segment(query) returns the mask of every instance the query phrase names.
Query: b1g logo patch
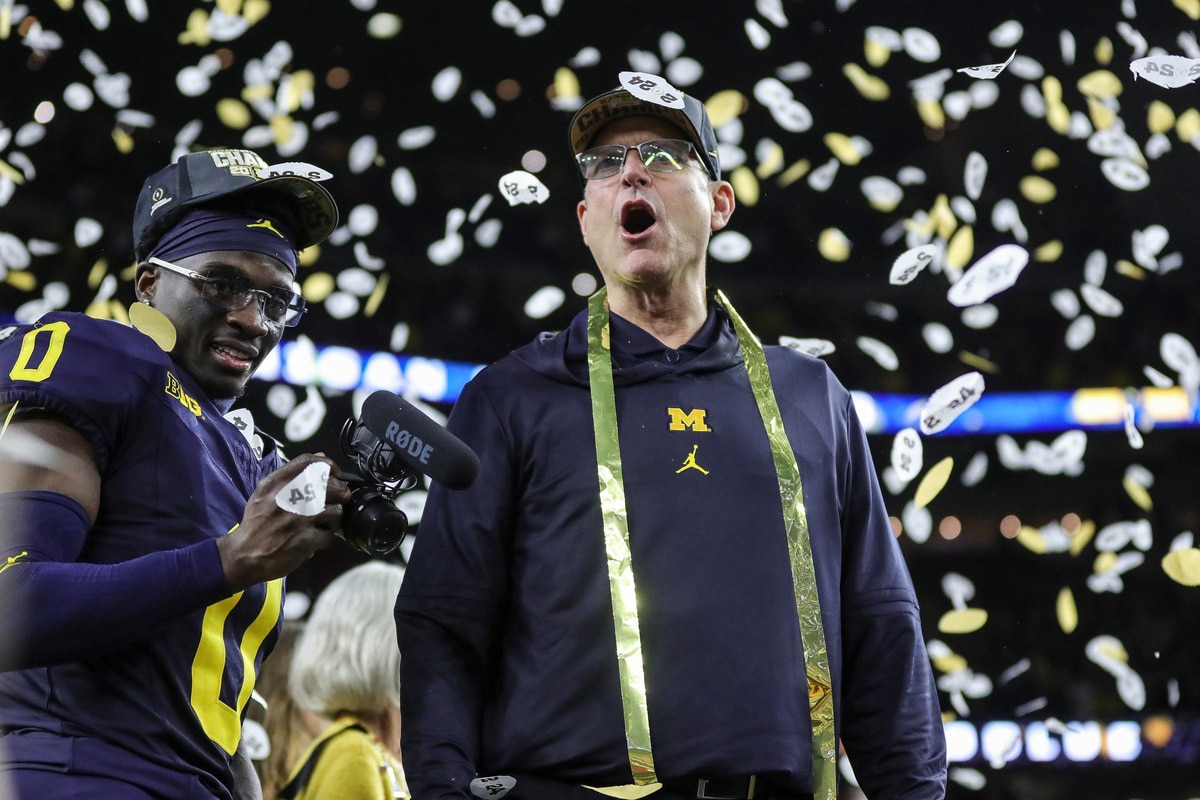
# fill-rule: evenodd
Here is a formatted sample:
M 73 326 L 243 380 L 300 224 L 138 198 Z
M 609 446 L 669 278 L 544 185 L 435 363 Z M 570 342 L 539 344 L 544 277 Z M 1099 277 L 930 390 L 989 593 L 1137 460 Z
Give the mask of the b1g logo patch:
M 167 384 L 165 388 L 165 393 L 179 401 L 184 407 L 190 411 L 197 417 L 203 417 L 203 412 L 197 400 L 186 393 L 178 380 L 173 374 L 167 371 Z

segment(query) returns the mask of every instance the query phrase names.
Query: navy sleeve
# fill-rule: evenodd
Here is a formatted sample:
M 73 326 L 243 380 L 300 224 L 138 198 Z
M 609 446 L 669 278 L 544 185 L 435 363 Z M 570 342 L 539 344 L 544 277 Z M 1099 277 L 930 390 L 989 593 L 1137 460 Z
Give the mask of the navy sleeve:
M 480 478 L 468 489 L 455 492 L 435 483 L 430 491 L 395 610 L 401 665 L 402 752 L 406 778 L 414 797 L 430 800 L 471 797 L 470 785 L 481 759 L 480 745 L 484 697 L 505 596 L 507 554 L 504 545 L 514 489 L 508 444 L 494 411 L 475 383 L 468 384 L 450 417 L 447 427 L 481 456 Z
M 849 455 L 847 467 L 847 492 L 843 515 L 844 547 L 843 578 L 843 644 L 844 652 L 841 737 L 861 788 L 873 800 L 940 800 L 946 793 L 946 749 L 936 688 L 924 642 L 916 597 L 903 556 L 891 528 L 866 438 L 851 400 L 845 409 Z
M 0 670 L 22 669 L 88 659 L 153 634 L 154 627 L 187 611 L 204 607 L 229 595 L 214 538 L 185 548 L 154 553 L 122 563 L 107 565 L 75 563 L 90 527 L 85 510 L 71 498 L 53 492 L 13 492 L 0 495 L 0 518 L 5 526 L 0 544 L 0 641 L 10 644 L 0 662 Z

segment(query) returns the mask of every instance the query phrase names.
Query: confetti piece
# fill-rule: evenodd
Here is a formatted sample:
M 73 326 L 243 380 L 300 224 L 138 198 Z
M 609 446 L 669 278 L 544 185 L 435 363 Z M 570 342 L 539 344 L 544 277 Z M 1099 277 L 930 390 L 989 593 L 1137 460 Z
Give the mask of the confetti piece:
M 750 254 L 752 247 L 749 238 L 739 232 L 731 230 L 725 230 L 713 236 L 709 243 L 708 253 L 716 260 L 726 263 L 735 263 L 743 260 Z
M 931 468 L 921 480 L 916 491 L 913 502 L 919 508 L 924 508 L 940 493 L 948 481 L 953 469 L 954 462 L 952 457 L 945 457 Z
M 1029 253 L 1022 247 L 1010 244 L 1000 246 L 991 251 L 965 272 L 949 289 L 947 298 L 954 306 L 963 307 L 980 303 L 1014 285 L 1018 277 L 1029 261 Z
M 177 335 L 175 327 L 168 318 L 154 307 L 136 301 L 129 307 L 128 314 L 131 324 L 141 332 L 150 337 L 164 352 L 171 353 L 176 343 Z
M 1200 549 L 1193 547 L 1171 551 L 1164 556 L 1161 562 L 1162 570 L 1173 580 L 1182 585 L 1191 587 L 1200 586 Z
M 870 75 L 859 65 L 852 63 L 848 63 L 843 66 L 843 74 L 851 83 L 861 96 L 868 100 L 877 101 L 882 101 L 890 98 L 890 88 L 886 82 L 877 76 Z
M 303 471 L 282 488 L 275 496 L 276 505 L 285 511 L 299 515 L 311 517 L 325 511 L 327 484 L 331 469 L 330 464 L 323 461 L 318 461 L 308 465 Z
M 1044 554 L 1049 552 L 1049 548 L 1042 533 L 1038 529 L 1031 526 L 1021 526 L 1015 538 L 1017 542 L 1021 544 L 1035 554 Z
M 1167 89 L 1178 88 L 1193 83 L 1200 75 L 1200 60 L 1177 55 L 1155 55 L 1137 59 L 1131 62 L 1129 66 L 1136 79 L 1140 77 Z
M 1058 594 L 1056 602 L 1056 614 L 1059 626 L 1064 633 L 1071 634 L 1076 630 L 1078 623 L 1078 612 L 1073 593 L 1069 587 L 1063 587 Z
M 945 429 L 949 424 L 977 401 L 981 397 L 985 387 L 983 376 L 976 371 L 962 375 L 941 387 L 933 393 L 923 408 L 920 417 L 920 429 L 923 434 L 930 435 Z
M 899 360 L 893 349 L 882 341 L 869 337 L 861 336 L 856 339 L 856 346 L 875 361 L 879 366 L 888 371 L 895 371 L 899 366 Z
M 966 634 L 976 632 L 986 624 L 988 617 L 986 610 L 972 608 L 956 609 L 945 613 L 940 617 L 937 627 L 939 632 L 945 634 Z
M 754 206 L 758 201 L 760 194 L 758 181 L 753 171 L 743 165 L 732 171 L 729 176 L 729 180 L 734 189 L 735 195 L 739 205 Z
M 1128 496 L 1144 511 L 1149 512 L 1153 510 L 1153 503 L 1148 491 L 1145 487 L 1130 478 L 1127 475 L 1123 480 L 1122 484 Z
M 901 254 L 893 263 L 889 277 L 889 282 L 894 285 L 905 285 L 909 283 L 924 269 L 932 262 L 938 251 L 937 245 L 928 244 L 912 248 Z
M 734 90 L 725 90 L 716 93 L 705 102 L 705 107 L 714 129 L 719 128 L 739 116 L 747 106 L 747 100 L 741 92 Z
M 890 463 L 903 482 L 907 483 L 914 479 L 920 472 L 923 466 L 923 444 L 917 431 L 913 428 L 907 427 L 897 433 L 894 438 L 891 450 Z
M 534 174 L 519 170 L 505 174 L 499 179 L 498 186 L 501 194 L 511 206 L 533 203 L 543 204 L 549 197 L 549 190 Z
M 684 109 L 684 93 L 669 83 L 666 79 L 654 74 L 624 71 L 619 74 L 619 82 L 630 94 L 644 101 L 672 108 Z
M 1034 203 L 1043 204 L 1051 202 L 1057 196 L 1057 189 L 1053 183 L 1043 177 L 1035 175 L 1029 175 L 1022 178 L 1019 185 L 1020 191 L 1025 198 Z
M 818 237 L 818 250 L 823 257 L 830 261 L 837 262 L 844 262 L 850 257 L 851 243 L 844 233 L 836 228 L 825 228 Z
M 284 432 L 287 439 L 294 443 L 302 442 L 311 438 L 319 429 L 325 418 L 326 412 L 326 406 L 320 393 L 315 387 L 310 385 L 306 389 L 306 396 L 304 401 L 297 405 L 290 411 L 285 421 Z M 310 341 L 296 343 L 307 349 L 316 350 Z M 294 348 L 293 358 L 300 354 Z
M 966 225 L 956 231 L 947 244 L 945 262 L 951 273 L 957 275 L 963 269 L 973 256 L 975 248 L 974 227 L 970 225 Z
M 824 339 L 814 338 L 798 338 L 784 335 L 779 337 L 779 344 L 808 354 L 814 357 L 821 357 L 835 352 L 836 348 L 833 342 Z
M 995 79 L 1013 60 L 1016 55 L 1015 49 L 1006 61 L 1000 63 L 969 67 L 959 68 L 955 72 L 963 73 L 973 78 L 989 80 Z

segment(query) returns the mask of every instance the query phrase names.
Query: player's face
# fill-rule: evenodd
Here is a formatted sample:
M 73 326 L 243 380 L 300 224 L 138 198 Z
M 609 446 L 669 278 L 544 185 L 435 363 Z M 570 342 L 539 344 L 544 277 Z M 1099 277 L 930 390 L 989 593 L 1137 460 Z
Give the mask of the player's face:
M 231 310 L 202 297 L 196 280 L 159 268 L 143 283 L 139 283 L 140 296 L 149 297 L 153 306 L 167 317 L 176 327 L 177 341 L 171 355 L 196 381 L 212 400 L 238 397 L 253 373 L 282 337 L 283 326 L 269 322 L 262 312 L 258 295 L 240 310 Z M 280 261 L 267 255 L 245 251 L 216 251 L 182 258 L 173 262 L 178 266 L 209 277 L 220 273 L 244 277 L 253 287 L 264 290 L 277 286 L 291 292 L 293 283 L 290 273 Z
M 582 235 L 607 283 L 617 282 L 637 286 L 667 285 L 692 272 L 703 269 L 710 233 L 723 227 L 732 211 L 732 192 L 726 182 L 710 180 L 702 165 L 693 158 L 682 171 L 667 173 L 648 170 L 635 150 L 627 154 L 623 169 L 617 175 L 588 181 L 577 211 Z M 619 119 L 603 127 L 589 146 L 593 147 L 610 144 L 633 145 L 656 139 L 686 139 L 685 135 L 673 125 L 651 116 L 635 116 Z

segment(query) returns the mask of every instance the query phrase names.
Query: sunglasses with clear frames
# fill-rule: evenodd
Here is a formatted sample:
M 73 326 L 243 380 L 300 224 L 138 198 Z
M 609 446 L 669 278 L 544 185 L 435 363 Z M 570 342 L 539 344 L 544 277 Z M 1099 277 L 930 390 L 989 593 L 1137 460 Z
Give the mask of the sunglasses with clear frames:
M 152 256 L 147 262 L 188 278 L 197 283 L 201 297 L 232 311 L 239 311 L 245 308 L 257 297 L 264 319 L 273 326 L 293 327 L 298 323 L 306 308 L 306 303 L 300 295 L 278 287 L 265 290 L 254 288 L 248 279 L 240 275 L 220 272 L 207 276 Z
M 675 139 L 654 139 L 634 145 L 604 145 L 588 149 L 576 155 L 577 162 L 582 175 L 587 180 L 603 179 L 617 174 L 623 170 L 629 150 L 636 150 L 644 166 L 649 170 L 661 173 L 669 173 L 682 171 L 694 153 L 694 147 L 690 141 Z

